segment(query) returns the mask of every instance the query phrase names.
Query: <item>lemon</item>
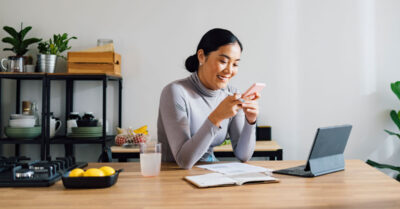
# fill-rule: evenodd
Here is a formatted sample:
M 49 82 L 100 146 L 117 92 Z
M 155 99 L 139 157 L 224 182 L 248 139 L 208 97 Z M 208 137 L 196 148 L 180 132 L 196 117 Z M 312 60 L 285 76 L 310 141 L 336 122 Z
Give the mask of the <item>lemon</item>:
M 85 171 L 83 176 L 86 177 L 103 177 L 104 175 L 103 171 L 99 169 L 95 168 L 91 168 Z
M 113 167 L 108 166 L 104 166 L 100 168 L 101 172 L 102 170 L 105 176 L 110 176 L 114 174 L 115 174 L 115 169 L 111 168 Z
M 84 170 L 80 168 L 76 168 L 74 169 L 70 172 L 69 177 L 82 177 L 84 174 Z

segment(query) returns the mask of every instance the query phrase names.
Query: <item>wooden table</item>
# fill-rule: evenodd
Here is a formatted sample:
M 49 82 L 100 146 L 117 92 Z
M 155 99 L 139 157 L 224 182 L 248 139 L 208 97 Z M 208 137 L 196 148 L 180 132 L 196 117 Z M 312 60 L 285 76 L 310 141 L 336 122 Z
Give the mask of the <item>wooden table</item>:
M 120 174 L 118 181 L 113 187 L 101 189 L 65 189 L 60 181 L 53 186 L 41 188 L 0 188 L 0 208 L 14 209 L 28 208 L 47 209 L 86 208 L 107 209 L 116 208 L 120 209 L 129 208 L 161 208 L 180 209 L 187 208 L 194 209 L 207 208 L 214 209 L 272 208 L 371 208 L 375 209 L 388 208 L 400 208 L 400 184 L 396 181 L 370 166 L 359 160 L 346 160 L 346 170 L 314 178 L 307 178 L 279 175 L 274 175 L 280 179 L 280 183 L 265 184 L 261 183 L 238 186 L 208 188 L 200 189 L 183 180 L 183 176 L 208 173 L 208 171 L 195 167 L 190 170 L 179 169 L 176 164 L 163 164 L 161 174 L 156 177 L 142 177 L 140 173 L 140 164 L 136 162 L 122 163 L 90 163 L 88 167 L 99 167 L 105 164 L 111 165 L 115 168 L 122 168 L 126 170 Z M 305 161 L 252 161 L 248 163 L 275 169 L 279 169 L 299 165 Z
M 282 160 L 282 148 L 274 141 L 256 141 L 256 145 L 253 157 L 267 157 L 271 160 Z M 126 162 L 128 158 L 139 158 L 139 153 L 140 151 L 138 147 L 129 148 L 125 148 L 120 146 L 112 146 L 111 149 L 112 154 L 112 158 L 117 158 L 119 162 Z M 216 157 L 235 157 L 232 150 L 232 144 L 218 146 L 214 148 L 214 153 Z

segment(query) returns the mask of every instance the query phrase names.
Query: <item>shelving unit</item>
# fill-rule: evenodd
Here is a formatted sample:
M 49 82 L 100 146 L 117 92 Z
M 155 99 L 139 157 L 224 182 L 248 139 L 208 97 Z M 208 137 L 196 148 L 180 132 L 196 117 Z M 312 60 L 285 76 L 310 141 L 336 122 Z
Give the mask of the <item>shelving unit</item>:
M 121 128 L 122 122 L 122 77 L 120 76 L 105 74 L 79 74 L 57 73 L 8 73 L 2 72 L 0 75 L 0 103 L 1 101 L 1 81 L 3 78 L 8 79 L 13 79 L 17 80 L 16 97 L 16 113 L 20 113 L 20 80 L 42 80 L 42 132 L 41 136 L 35 139 L 12 139 L 8 138 L 4 139 L 0 139 L 0 144 L 16 144 L 16 155 L 19 156 L 19 144 L 41 144 L 41 160 L 51 159 L 50 152 L 50 144 L 65 144 L 65 156 L 74 155 L 74 144 L 102 144 L 102 154 L 99 160 L 108 162 L 112 160 L 111 155 L 111 151 L 107 143 L 112 141 L 115 136 L 110 135 L 106 135 L 107 106 L 107 87 L 109 81 L 115 81 L 119 83 L 118 94 L 118 124 Z M 103 136 L 94 138 L 73 138 L 65 136 L 57 136 L 52 139 L 49 138 L 50 134 L 50 105 L 51 81 L 54 80 L 66 80 L 66 101 L 65 118 L 67 118 L 68 114 L 73 111 L 73 97 L 74 81 L 83 80 L 102 81 L 103 87 L 103 101 L 102 112 L 103 126 L 102 128 Z M 0 130 L 0 136 L 3 136 L 3 130 Z M 3 116 L 0 110 L 0 118 Z M 67 119 L 65 119 L 65 125 Z
M 48 100 L 47 99 L 48 108 L 46 112 L 50 113 L 50 96 L 51 84 L 50 84 L 52 80 L 66 80 L 66 107 L 65 114 L 67 117 L 69 113 L 73 111 L 73 97 L 74 81 L 80 81 L 84 80 L 89 81 L 102 81 L 103 86 L 102 87 L 103 98 L 102 99 L 102 113 L 103 125 L 102 129 L 103 135 L 102 137 L 90 138 L 80 138 L 64 136 L 60 136 L 53 139 L 45 138 L 49 141 L 46 141 L 46 150 L 50 151 L 50 144 L 65 144 L 65 151 L 66 155 L 74 155 L 74 144 L 102 144 L 102 155 L 99 160 L 108 162 L 112 161 L 111 155 L 111 151 L 107 143 L 112 141 L 115 136 L 106 136 L 106 127 L 105 122 L 107 119 L 107 87 L 109 81 L 117 81 L 119 85 L 118 114 L 118 124 L 120 128 L 122 124 L 122 77 L 114 75 L 102 74 L 80 74 L 58 73 L 54 73 L 52 74 L 47 74 L 47 85 L 48 87 L 46 92 Z M 50 128 L 48 123 L 47 125 L 47 134 L 49 135 Z M 48 151 L 46 158 L 50 158 Z M 46 115 L 48 121 L 50 116 L 51 115 Z M 66 119 L 63 123 L 66 124 Z
M 0 72 L 0 124 L 2 121 L 2 110 L 1 106 L 2 100 L 2 83 L 3 79 L 8 79 L 15 80 L 16 82 L 15 95 L 16 93 L 16 112 L 14 113 L 20 114 L 21 110 L 20 106 L 21 104 L 20 96 L 21 90 L 21 80 L 38 80 L 42 81 L 42 113 L 45 112 L 46 107 L 45 103 L 46 99 L 46 73 L 18 73 L 4 72 Z M 41 154 L 41 159 L 45 159 L 45 139 L 43 134 L 35 139 L 24 139 L 0 138 L 0 144 L 15 144 L 15 156 L 19 156 L 20 144 L 40 144 Z M 45 118 L 42 116 L 41 124 L 45 124 Z M 3 130 L 1 127 L 0 132 L 0 137 L 4 136 L 3 135 Z M 45 127 L 46 126 L 42 125 L 42 133 L 46 132 L 45 131 Z

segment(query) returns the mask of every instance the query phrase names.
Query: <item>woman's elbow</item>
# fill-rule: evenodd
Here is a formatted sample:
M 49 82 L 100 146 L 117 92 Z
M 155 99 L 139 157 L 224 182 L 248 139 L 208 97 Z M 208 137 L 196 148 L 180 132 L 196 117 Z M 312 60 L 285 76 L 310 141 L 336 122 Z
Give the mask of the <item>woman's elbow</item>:
M 242 162 L 246 162 L 250 160 L 253 154 L 254 153 L 246 153 L 244 154 L 236 154 L 236 158 L 240 160 Z
M 179 156 L 176 160 L 176 162 L 180 168 L 182 168 L 188 170 L 192 168 L 194 164 L 195 163 L 193 163 L 188 160 L 183 159 L 179 159 Z

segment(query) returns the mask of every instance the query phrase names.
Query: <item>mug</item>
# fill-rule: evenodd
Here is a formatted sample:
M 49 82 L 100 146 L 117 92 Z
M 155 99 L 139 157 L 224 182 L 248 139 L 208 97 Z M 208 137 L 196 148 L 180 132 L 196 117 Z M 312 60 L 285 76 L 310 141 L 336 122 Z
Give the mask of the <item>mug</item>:
M 68 120 L 67 121 L 67 134 L 71 134 L 72 132 L 72 128 L 74 127 L 78 127 L 77 124 L 77 120 L 75 119 L 70 119 Z
M 50 118 L 50 138 L 53 138 L 55 135 L 60 129 L 62 124 L 61 120 L 57 120 L 54 118 Z
M 1 67 L 7 72 L 24 72 L 24 59 L 23 57 L 11 56 L 7 58 L 9 59 L 3 58 L 1 61 Z M 7 65 L 4 65 L 4 62 L 7 62 Z

